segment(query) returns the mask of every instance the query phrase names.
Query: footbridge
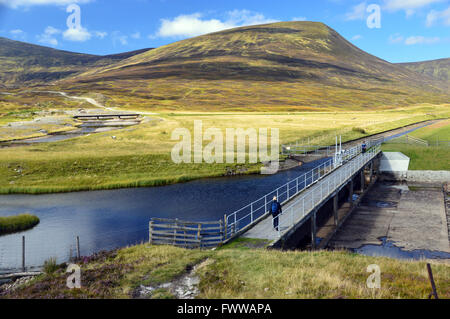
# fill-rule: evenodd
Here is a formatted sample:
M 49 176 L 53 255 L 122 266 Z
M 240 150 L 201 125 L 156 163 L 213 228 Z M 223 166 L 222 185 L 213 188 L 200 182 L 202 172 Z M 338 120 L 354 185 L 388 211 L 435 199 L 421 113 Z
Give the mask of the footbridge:
M 284 248 L 288 246 L 293 247 L 306 236 L 310 238 L 312 249 L 316 248 L 324 238 L 317 238 L 318 222 L 323 225 L 330 221 L 336 230 L 343 221 L 343 217 L 341 211 L 345 208 L 351 209 L 357 199 L 373 181 L 375 168 L 374 163 L 381 151 L 380 147 L 382 140 L 372 140 L 367 142 L 367 150 L 363 154 L 361 145 L 345 150 L 341 149 L 335 152 L 334 156 L 325 160 L 322 164 L 234 212 L 224 217 L 225 228 L 224 243 L 238 237 L 243 237 L 270 240 L 270 246 Z M 283 206 L 283 212 L 277 217 L 279 225 L 278 230 L 274 229 L 270 208 L 274 195 Z M 327 208 L 327 214 L 322 213 L 323 208 Z M 328 212 L 332 212 L 330 216 Z

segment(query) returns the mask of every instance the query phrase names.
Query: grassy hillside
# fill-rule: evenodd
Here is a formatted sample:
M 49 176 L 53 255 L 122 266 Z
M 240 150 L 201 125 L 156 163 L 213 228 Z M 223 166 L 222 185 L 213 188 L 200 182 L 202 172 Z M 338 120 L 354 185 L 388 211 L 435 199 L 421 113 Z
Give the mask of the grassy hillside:
M 428 61 L 409 63 L 398 64 L 411 70 L 419 73 L 425 75 L 430 76 L 445 82 L 450 85 L 450 58 L 445 58 L 447 59 L 443 59 Z
M 12 40 L 0 37 L 0 81 L 3 87 L 20 86 L 24 85 L 48 83 L 53 81 L 88 70 L 90 68 L 104 66 L 130 57 L 148 50 L 147 49 L 106 56 L 100 56 L 63 51 L 50 48 Z
M 298 110 L 314 110 L 363 109 L 375 107 L 389 107 L 406 106 L 423 102 L 440 103 L 448 101 L 450 94 L 442 82 L 395 64 L 388 63 L 357 48 L 333 30 L 321 23 L 311 22 L 283 22 L 273 24 L 236 28 L 181 41 L 139 54 L 114 64 L 90 70 L 80 75 L 60 82 L 61 88 L 80 92 L 98 91 L 110 97 L 109 106 L 116 106 L 163 110 L 218 110 L 241 111 L 256 110 L 260 111 L 273 110 L 293 111 Z
M 209 250 L 188 250 L 167 246 L 139 245 L 82 259 L 81 263 L 82 285 L 81 289 L 70 290 L 66 287 L 67 275 L 64 266 L 51 273 L 40 276 L 30 283 L 14 292 L 0 296 L 6 298 L 174 298 L 176 289 L 182 280 L 179 280 L 197 265 L 194 276 L 200 278 L 198 298 L 210 298 L 227 299 L 238 298 L 263 299 L 278 298 L 282 299 L 305 298 L 427 298 L 431 290 L 428 278 L 425 261 L 401 261 L 393 259 L 376 257 L 369 257 L 341 251 L 324 251 L 312 252 L 290 251 L 286 252 L 262 249 L 247 249 L 245 241 L 238 244 L 213 251 Z M 433 263 L 432 267 L 437 290 L 440 298 L 450 298 L 450 265 Z M 368 289 L 366 283 L 368 276 L 367 267 L 372 264 L 378 264 L 381 272 L 381 289 Z M 149 295 L 140 295 L 141 285 L 151 288 Z

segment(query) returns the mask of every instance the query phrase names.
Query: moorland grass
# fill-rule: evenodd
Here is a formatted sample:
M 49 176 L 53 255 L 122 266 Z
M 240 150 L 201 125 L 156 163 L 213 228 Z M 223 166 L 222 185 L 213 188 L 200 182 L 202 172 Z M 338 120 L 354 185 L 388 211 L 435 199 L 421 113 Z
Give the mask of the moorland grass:
M 0 236 L 3 235 L 26 230 L 30 229 L 37 225 L 40 221 L 38 217 L 30 214 L 22 214 L 14 216 L 0 217 Z
M 209 250 L 189 250 L 168 246 L 154 246 L 143 244 L 107 253 L 102 253 L 92 257 L 84 258 L 81 267 L 83 278 L 82 289 L 69 290 L 66 286 L 67 276 L 64 269 L 59 269 L 51 275 L 42 275 L 28 285 L 2 297 L 9 298 L 133 298 L 141 285 L 156 288 L 163 283 L 172 282 L 191 269 L 195 265 L 203 264 L 196 272 L 200 279 L 199 287 L 200 291 L 199 298 L 217 298 L 221 299 L 244 298 L 257 299 L 282 298 L 427 298 L 431 288 L 428 278 L 425 261 L 415 261 L 399 260 L 381 257 L 370 257 L 343 251 L 319 251 L 315 252 L 297 251 L 284 251 L 261 249 L 244 249 L 233 247 L 213 251 Z M 433 273 L 440 298 L 450 298 L 450 264 L 432 262 Z M 377 264 L 381 271 L 381 289 L 367 289 L 366 282 L 369 275 L 366 268 L 372 264 Z M 155 290 L 148 298 L 174 298 L 172 293 L 167 287 Z
M 278 113 L 271 114 L 261 113 L 210 113 L 194 114 L 190 113 L 176 114 L 169 113 L 156 115 L 138 126 L 112 132 L 99 133 L 57 142 L 30 146 L 0 149 L 0 193 L 44 193 L 166 185 L 206 177 L 213 177 L 229 175 L 230 171 L 242 174 L 258 173 L 262 164 L 196 164 L 192 163 L 176 164 L 171 160 L 170 152 L 177 141 L 171 140 L 171 135 L 175 128 L 187 128 L 192 131 L 194 120 L 202 120 L 204 129 L 212 127 L 220 129 L 225 134 L 226 128 L 278 128 L 280 132 L 280 144 L 309 138 L 312 144 L 329 145 L 334 144 L 335 135 L 343 135 L 343 141 L 351 140 L 427 120 L 448 117 L 450 113 L 448 107 L 424 105 L 415 108 L 370 112 L 324 112 Z M 355 127 L 363 129 L 365 133 L 360 130 L 354 130 Z

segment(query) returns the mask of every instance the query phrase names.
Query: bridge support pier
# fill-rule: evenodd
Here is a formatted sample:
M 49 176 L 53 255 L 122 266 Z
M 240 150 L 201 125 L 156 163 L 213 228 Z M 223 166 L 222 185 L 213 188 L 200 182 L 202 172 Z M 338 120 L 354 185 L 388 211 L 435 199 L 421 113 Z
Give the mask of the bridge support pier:
M 334 224 L 336 228 L 338 225 L 338 194 L 336 194 L 333 198 L 333 208 L 334 220 Z
M 316 211 L 314 211 L 311 215 L 311 250 L 315 250 L 316 248 L 316 231 L 317 233 L 316 226 Z
M 370 164 L 370 177 L 369 179 L 371 184 L 373 177 L 373 161 L 371 161 Z
M 361 182 L 360 180 L 361 186 L 361 193 L 363 193 L 365 188 L 365 179 L 364 168 L 363 168 L 360 173 L 360 178 Z
M 353 200 L 354 186 L 353 179 L 351 179 L 349 183 L 349 201 L 352 206 Z

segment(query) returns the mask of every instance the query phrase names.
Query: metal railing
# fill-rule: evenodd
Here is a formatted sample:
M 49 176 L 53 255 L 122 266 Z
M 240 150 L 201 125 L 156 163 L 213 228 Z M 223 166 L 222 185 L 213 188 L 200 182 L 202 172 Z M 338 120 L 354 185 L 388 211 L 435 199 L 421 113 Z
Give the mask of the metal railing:
M 332 156 L 335 152 L 334 147 L 330 146 L 326 146 L 314 145 L 316 146 L 308 145 L 302 145 L 288 144 L 286 145 L 282 145 L 282 155 L 297 155 L 320 156 Z
M 405 135 L 393 139 L 389 141 L 389 143 L 398 144 L 396 143 L 405 144 L 415 144 L 423 146 L 429 146 L 429 142 L 425 140 L 411 136 L 412 135 Z
M 376 145 L 363 154 L 359 154 L 337 170 L 333 172 L 325 179 L 296 199 L 291 205 L 275 218 L 278 218 L 278 234 L 281 238 L 282 230 L 284 229 L 288 229 L 293 226 L 307 216 L 314 208 L 335 191 L 338 187 L 347 182 L 347 180 L 362 168 L 381 151 L 380 145 Z
M 360 144 L 349 149 L 334 153 L 333 158 L 327 160 L 320 165 L 292 180 L 245 206 L 226 216 L 226 238 L 231 238 L 240 231 L 258 221 L 269 213 L 269 209 L 271 205 L 274 196 L 276 196 L 279 203 L 282 205 L 286 203 L 305 189 L 309 187 L 356 156 L 361 153 L 362 148 Z M 381 143 L 383 139 L 371 140 L 366 143 L 368 149 L 371 153 L 374 146 L 378 147 Z
M 273 197 L 276 196 L 279 202 L 282 204 L 286 203 L 300 192 L 333 170 L 334 164 L 334 159 L 330 159 L 322 164 L 281 186 L 267 194 L 245 206 L 229 215 L 226 216 L 227 224 L 226 231 L 228 239 L 239 231 L 250 225 L 263 216 L 265 216 L 272 202 Z

